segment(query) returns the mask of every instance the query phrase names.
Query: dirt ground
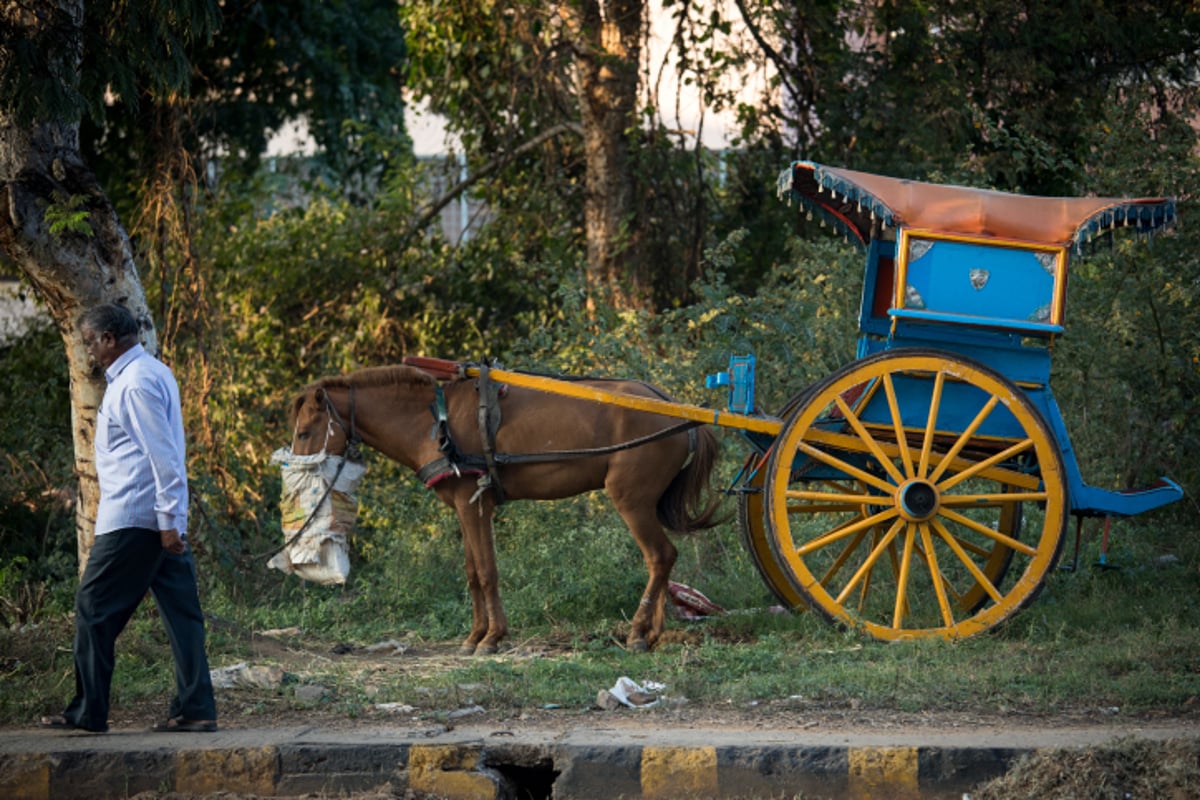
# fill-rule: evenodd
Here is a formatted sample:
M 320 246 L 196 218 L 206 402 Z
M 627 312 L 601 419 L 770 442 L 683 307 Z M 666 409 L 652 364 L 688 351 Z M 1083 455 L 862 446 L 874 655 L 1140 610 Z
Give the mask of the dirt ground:
M 369 702 L 351 712 L 344 703 L 297 703 L 295 677 L 327 672 L 343 672 L 343 680 L 362 680 L 361 676 L 401 670 L 409 677 L 427 678 L 469 665 L 473 657 L 458 654 L 458 641 L 406 644 L 397 642 L 363 646 L 315 647 L 301 639 L 254 634 L 249 665 L 272 664 L 287 676 L 280 687 L 262 689 L 240 687 L 219 692 L 221 719 L 238 727 L 264 727 L 318 724 L 326 728 L 354 727 L 364 722 L 385 723 L 392 712 L 378 709 Z M 1200 736 L 1200 703 L 1189 704 L 1174 714 L 1122 715 L 1119 721 L 1103 709 L 1049 715 L 939 711 L 907 713 L 889 709 L 862 708 L 856 701 L 838 706 L 822 706 L 806 701 L 801 710 L 792 701 L 762 702 L 754 705 L 710 704 L 688 700 L 677 704 L 670 701 L 647 714 L 624 708 L 609 713 L 669 726 L 786 729 L 800 725 L 825 730 L 958 729 L 987 728 L 992 730 L 1100 726 L 1119 732 L 1121 727 L 1151 724 L 1157 727 L 1178 725 L 1182 735 Z M 551 730 L 595 724 L 601 709 L 542 709 L 535 706 L 519 710 L 521 725 Z M 568 655 L 570 645 L 547 640 L 528 641 L 509 647 L 493 658 L 514 661 Z M 115 728 L 154 724 L 163 711 L 158 700 L 131 707 L 113 708 L 111 722 Z M 485 724 L 512 721 L 513 709 L 489 709 L 475 704 L 469 691 L 457 697 L 461 704 L 471 706 L 470 722 Z M 453 698 L 421 702 L 414 714 L 442 720 L 466 709 L 454 707 Z

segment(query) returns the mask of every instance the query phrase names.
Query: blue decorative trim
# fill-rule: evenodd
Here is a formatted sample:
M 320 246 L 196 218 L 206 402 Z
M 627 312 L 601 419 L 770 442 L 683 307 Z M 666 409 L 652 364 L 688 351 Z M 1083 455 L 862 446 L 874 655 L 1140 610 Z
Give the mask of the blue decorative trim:
M 1118 227 L 1132 228 L 1140 235 L 1150 235 L 1157 230 L 1174 223 L 1176 219 L 1176 207 L 1174 201 L 1169 199 L 1157 202 L 1134 202 L 1118 204 L 1099 211 L 1077 228 L 1073 241 L 1075 254 L 1082 254 L 1082 246 L 1095 237 Z
M 872 237 L 872 228 L 876 225 L 891 226 L 895 224 L 891 209 L 873 195 L 855 184 L 847 182 L 827 172 L 821 165 L 806 161 L 797 161 L 781 173 L 777 181 L 777 195 L 790 203 L 795 200 L 811 217 L 814 213 L 841 235 L 853 241 L 862 248 L 866 248 Z M 795 184 L 796 168 L 810 168 L 817 193 L 824 191 L 830 192 L 828 204 L 802 191 Z M 855 205 L 854 215 L 842 215 L 834 208 L 834 204 Z M 868 220 L 872 220 L 864 230 L 861 225 Z

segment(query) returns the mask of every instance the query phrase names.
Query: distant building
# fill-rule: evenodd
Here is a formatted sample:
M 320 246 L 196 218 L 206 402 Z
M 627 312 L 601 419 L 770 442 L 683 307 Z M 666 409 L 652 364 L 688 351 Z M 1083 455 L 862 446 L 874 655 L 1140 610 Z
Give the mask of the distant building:
M 313 178 L 314 164 L 309 154 L 302 153 L 270 155 L 264 163 L 270 177 L 265 212 L 305 206 L 312 198 L 305 185 Z M 414 211 L 414 216 L 420 216 L 425 210 L 440 202 L 461 183 L 469 178 L 464 158 L 459 154 L 417 155 L 418 191 L 422 199 Z M 467 191 L 458 193 L 438 211 L 441 233 L 451 244 L 458 245 L 466 241 L 493 218 L 485 204 Z M 368 177 L 364 182 L 347 187 L 347 195 L 364 201 L 379 189 L 373 178 Z M 220 179 L 219 166 L 211 161 L 207 178 L 213 185 Z
M 462 192 L 442 209 L 439 214 L 442 233 L 450 243 L 457 245 L 465 242 L 491 220 L 492 216 L 485 204 L 468 192 Z M 434 203 L 442 198 L 456 186 L 469 177 L 463 156 L 420 156 L 417 161 L 429 170 L 428 192 Z

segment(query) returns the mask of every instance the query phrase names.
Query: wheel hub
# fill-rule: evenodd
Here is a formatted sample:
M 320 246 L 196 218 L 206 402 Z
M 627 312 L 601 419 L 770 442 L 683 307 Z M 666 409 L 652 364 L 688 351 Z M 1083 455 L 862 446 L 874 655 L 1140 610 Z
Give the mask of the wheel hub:
M 912 480 L 900 486 L 897 492 L 897 503 L 901 516 L 905 519 L 912 522 L 921 522 L 929 520 L 937 514 L 939 507 L 939 494 L 936 488 L 932 483 L 922 480 Z

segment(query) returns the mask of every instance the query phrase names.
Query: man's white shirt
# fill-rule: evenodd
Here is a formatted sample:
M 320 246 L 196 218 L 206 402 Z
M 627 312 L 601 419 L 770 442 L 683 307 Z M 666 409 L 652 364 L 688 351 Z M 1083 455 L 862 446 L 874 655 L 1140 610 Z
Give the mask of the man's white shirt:
M 100 486 L 100 496 L 95 532 L 97 536 L 130 526 L 156 530 L 177 529 L 182 536 L 187 530 L 188 495 L 185 440 L 178 387 L 170 369 L 136 344 L 117 359 L 105 372 L 108 385 L 98 412 L 95 439 L 95 463 Z

